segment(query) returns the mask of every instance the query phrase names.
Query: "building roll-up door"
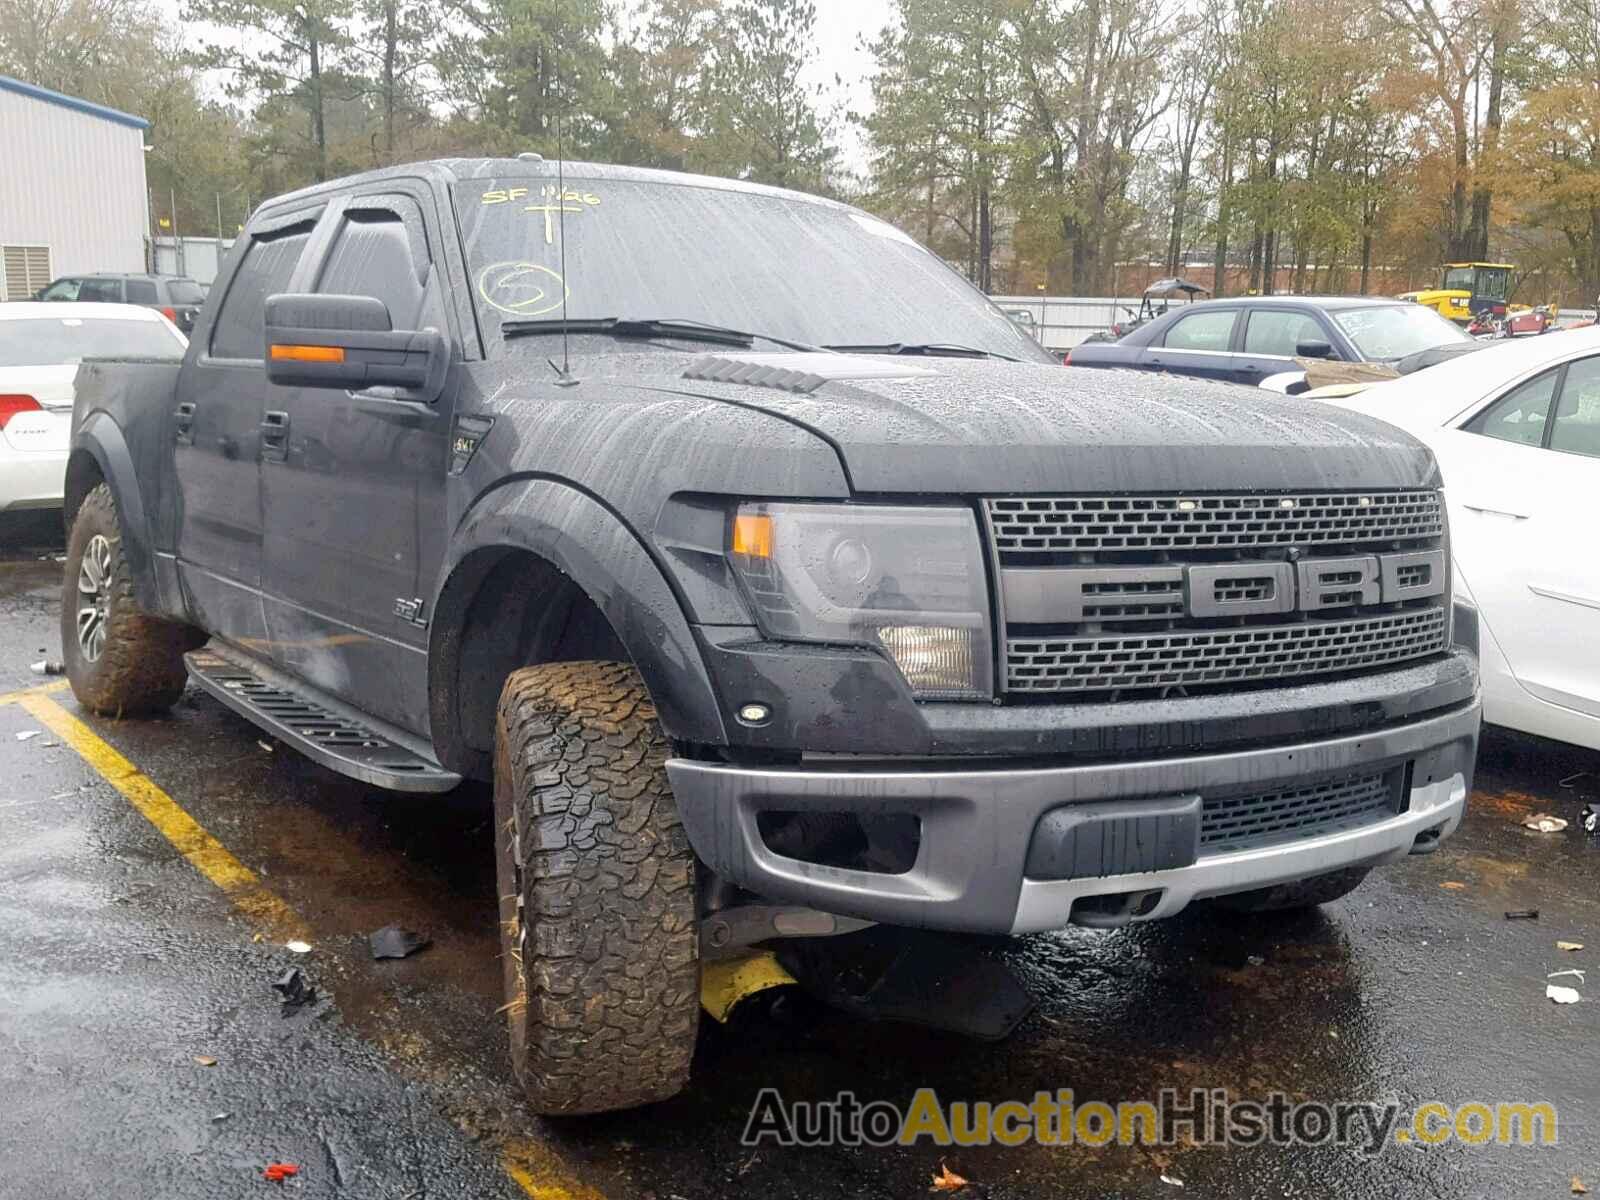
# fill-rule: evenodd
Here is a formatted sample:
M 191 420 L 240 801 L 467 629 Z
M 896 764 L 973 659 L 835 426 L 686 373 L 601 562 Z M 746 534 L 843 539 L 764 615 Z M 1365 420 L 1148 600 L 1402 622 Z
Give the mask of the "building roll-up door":
M 27 301 L 51 282 L 50 248 L 42 245 L 4 245 L 0 250 L 0 267 L 4 268 L 0 276 L 0 297 L 8 301 Z

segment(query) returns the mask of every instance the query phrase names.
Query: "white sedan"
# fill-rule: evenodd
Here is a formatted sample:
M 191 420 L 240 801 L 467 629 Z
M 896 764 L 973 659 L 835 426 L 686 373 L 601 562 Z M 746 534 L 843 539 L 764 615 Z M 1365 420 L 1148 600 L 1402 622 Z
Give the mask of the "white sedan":
M 62 506 L 76 370 L 84 357 L 131 357 L 182 358 L 188 342 L 159 311 L 120 304 L 0 303 L 0 512 Z
M 1369 413 L 1410 431 L 1433 448 L 1443 473 L 1454 553 L 1456 593 L 1479 608 L 1485 719 L 1500 725 L 1600 750 L 1600 327 L 1509 342 L 1330 402 Z

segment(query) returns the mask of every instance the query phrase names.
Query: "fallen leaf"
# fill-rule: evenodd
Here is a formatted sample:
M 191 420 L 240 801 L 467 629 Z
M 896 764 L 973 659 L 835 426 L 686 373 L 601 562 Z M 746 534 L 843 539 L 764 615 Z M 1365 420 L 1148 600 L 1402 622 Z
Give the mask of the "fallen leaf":
M 1547 984 L 1546 994 L 1549 999 L 1558 1004 L 1570 1004 L 1579 1002 L 1581 997 L 1578 991 L 1573 988 L 1551 984 Z
M 1536 813 L 1524 818 L 1521 824 L 1525 827 L 1543 833 L 1550 833 L 1559 832 L 1567 828 L 1568 822 L 1564 819 L 1545 813 Z
M 1570 952 L 1584 950 L 1584 944 L 1580 942 L 1562 941 L 1557 940 L 1556 945 L 1558 950 Z
M 196 1055 L 193 1060 L 199 1065 L 205 1067 L 215 1066 L 218 1060 L 214 1057 L 206 1055 Z
M 298 1174 L 298 1167 L 293 1164 L 280 1162 L 268 1164 L 263 1171 L 263 1177 L 269 1181 L 278 1182 Z
M 1571 1190 L 1572 1194 L 1577 1195 L 1587 1194 L 1588 1190 L 1582 1181 L 1580 1177 L 1573 1176 L 1571 1180 Z
M 950 1170 L 945 1162 L 941 1159 L 939 1172 L 932 1176 L 932 1185 L 929 1191 L 938 1191 L 951 1192 L 968 1186 L 968 1180 Z
M 1445 881 L 1439 885 L 1442 889 L 1455 890 L 1466 890 L 1467 884 L 1461 881 Z

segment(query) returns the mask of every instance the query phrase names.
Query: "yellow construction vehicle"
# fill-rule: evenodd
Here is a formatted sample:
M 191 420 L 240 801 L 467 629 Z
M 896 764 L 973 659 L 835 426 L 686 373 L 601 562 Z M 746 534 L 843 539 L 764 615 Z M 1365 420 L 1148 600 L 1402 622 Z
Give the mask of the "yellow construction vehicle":
M 1515 265 L 1502 263 L 1467 262 L 1445 264 L 1440 287 L 1401 294 L 1400 299 L 1414 301 L 1435 309 L 1444 317 L 1464 325 L 1471 323 L 1475 317 L 1503 318 L 1512 310 L 1509 300 L 1514 282 Z

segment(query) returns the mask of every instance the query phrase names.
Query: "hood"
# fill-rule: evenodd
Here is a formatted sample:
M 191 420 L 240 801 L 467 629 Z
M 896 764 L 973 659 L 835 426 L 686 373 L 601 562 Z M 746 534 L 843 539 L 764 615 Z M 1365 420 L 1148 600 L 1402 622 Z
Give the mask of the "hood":
M 0 392 L 31 395 L 43 408 L 70 410 L 73 405 L 76 364 L 58 365 L 20 366 L 0 368 Z
M 1487 343 L 1475 340 L 1444 343 L 1400 358 L 1392 364 L 1401 376 L 1407 375 L 1439 364 L 1457 357 L 1484 349 Z
M 1152 373 L 933 357 L 732 354 L 651 360 L 655 377 L 617 374 L 615 382 L 717 400 L 764 412 L 806 429 L 834 446 L 857 492 L 946 494 L 1379 488 L 1433 486 L 1437 476 L 1431 453 L 1415 439 L 1381 420 L 1251 388 Z M 635 372 L 641 360 L 626 356 Z

